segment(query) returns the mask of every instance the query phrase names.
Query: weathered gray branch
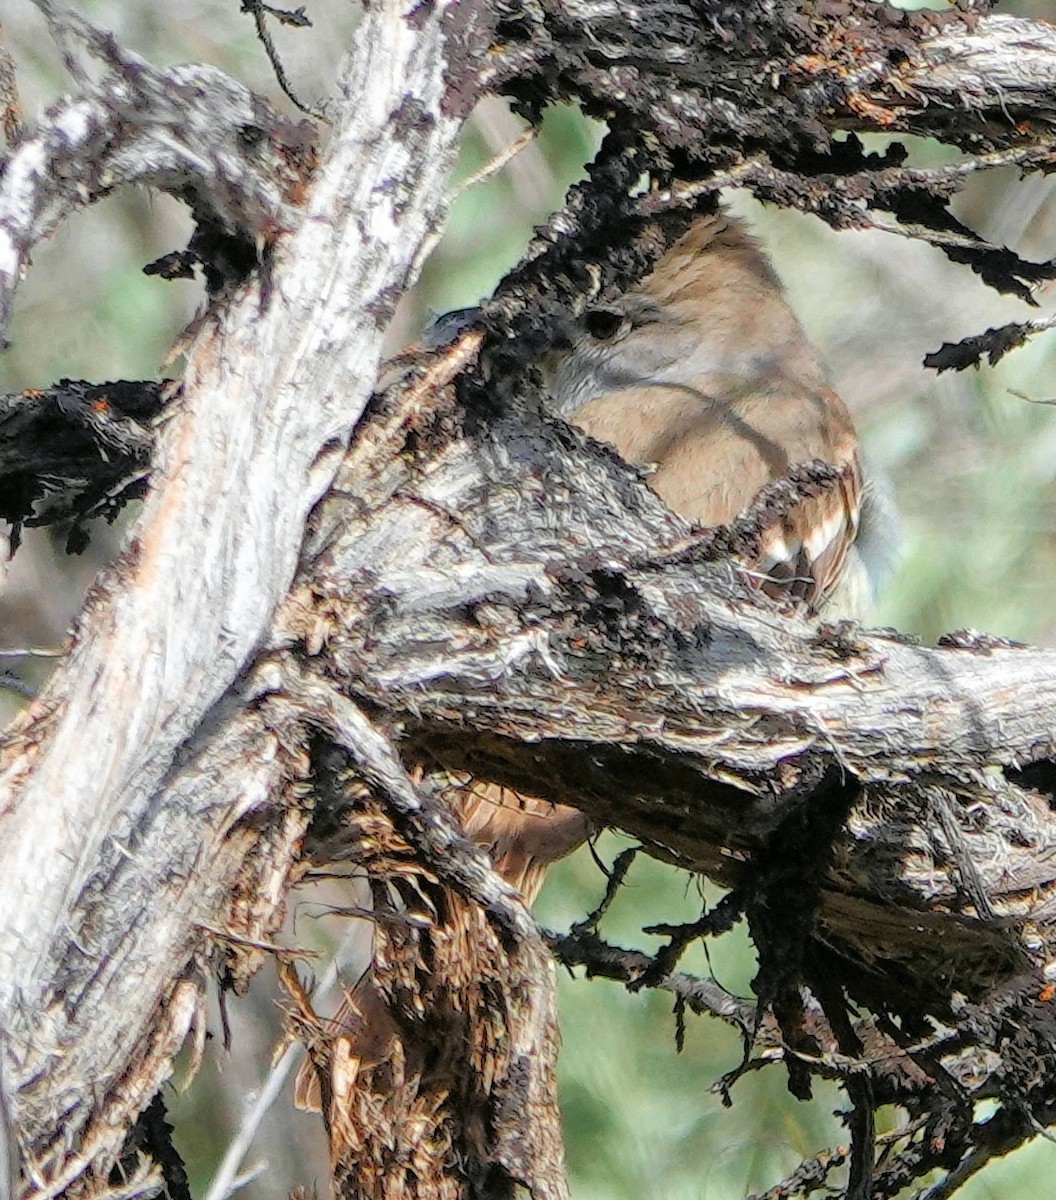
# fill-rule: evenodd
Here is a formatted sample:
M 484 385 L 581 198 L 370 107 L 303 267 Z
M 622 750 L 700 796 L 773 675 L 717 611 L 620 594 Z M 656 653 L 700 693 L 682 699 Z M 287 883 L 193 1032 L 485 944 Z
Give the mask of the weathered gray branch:
M 867 921 L 888 903 L 920 907 L 922 928 L 902 931 L 912 953 L 926 955 L 940 913 L 972 913 L 972 921 L 950 920 L 943 956 L 969 979 L 987 970 L 980 951 L 990 945 L 1009 963 L 1008 917 L 1045 924 L 1053 917 L 1056 841 L 1045 800 L 1009 781 L 1033 763 L 1043 786 L 1054 749 L 1048 722 L 1056 700 L 1056 653 L 965 639 L 965 647 L 924 648 L 894 636 L 812 623 L 744 593 L 721 563 L 620 464 L 583 448 L 568 430 L 514 412 L 493 421 L 478 413 L 472 438 L 456 439 L 442 409 L 432 415 L 433 443 L 417 424 L 413 436 L 420 467 L 405 467 L 409 412 L 397 409 L 386 430 L 358 440 L 316 520 L 320 551 L 281 610 L 279 633 L 315 652 L 324 672 L 397 723 L 408 755 L 559 798 L 638 835 L 674 859 L 732 883 L 740 880 L 746 859 L 795 809 L 794 797 L 828 790 L 860 803 L 849 823 L 822 911 L 831 935 L 852 954 L 883 959 Z M 990 922 L 956 875 L 963 865 L 933 806 L 954 809 L 994 917 Z M 989 818 L 974 829 L 970 813 L 981 803 Z
M 280 611 L 271 667 L 279 680 L 297 662 L 318 680 L 320 714 L 327 688 L 369 704 L 412 763 L 463 771 L 575 806 L 640 837 L 652 853 L 739 889 L 762 960 L 756 987 L 776 1005 L 790 981 L 818 988 L 824 1009 L 781 1031 L 815 1071 L 843 1076 L 852 1092 L 862 1071 L 872 1073 L 874 1100 L 915 1095 L 925 1068 L 969 1097 L 1000 1097 L 1015 1115 L 1018 1091 L 1036 1095 L 1009 1127 L 974 1135 L 994 1153 L 1030 1135 L 1029 1105 L 1043 1104 L 1046 1052 L 1031 1030 L 1047 1000 L 1056 950 L 1056 832 L 1049 812 L 1056 779 L 1050 731 L 1056 655 L 964 633 L 931 650 L 891 635 L 809 622 L 751 596 L 707 535 L 694 534 L 663 509 L 630 470 L 557 423 L 517 404 L 502 414 L 436 393 L 437 378 L 391 397 L 354 443 L 330 495 L 313 517 L 302 574 Z M 948 1048 L 909 1045 L 864 1021 L 840 1033 L 843 993 L 918 1030 L 957 1025 L 961 1032 Z M 945 1151 L 918 1162 L 915 1174 L 958 1161 L 966 1132 L 954 1122 Z M 879 1179 L 892 1194 L 905 1185 L 900 1158 Z M 1013 1027 L 1017 1051 L 985 1060 Z M 479 338 L 471 334 L 450 356 L 457 363 Z M 940 1089 L 933 1119 L 950 1122 Z M 1007 1073 L 1012 1060 L 1032 1064 L 1027 1073 Z M 874 1047 L 856 1059 L 858 1042 Z
M 8 159 L 0 187 L 0 334 L 8 326 L 17 286 L 33 249 L 73 212 L 104 197 L 118 187 L 133 184 L 156 187 L 183 196 L 232 238 L 262 239 L 296 223 L 289 195 L 303 179 L 307 135 L 242 86 L 215 68 L 200 65 L 158 70 L 132 55 L 122 59 L 121 72 L 109 75 L 97 86 L 49 112 L 34 135 L 23 142 Z
M 193 960 L 203 939 L 194 922 L 217 917 L 254 841 L 227 838 L 239 816 L 258 808 L 297 770 L 270 732 L 241 763 L 227 756 L 245 697 L 232 690 L 295 569 L 306 513 L 327 485 L 375 377 L 384 327 L 420 249 L 442 215 L 445 177 L 462 113 L 446 96 L 443 8 L 410 25 L 399 4 L 383 2 L 367 13 L 341 83 L 331 146 L 302 211 L 286 211 L 290 233 L 274 250 L 267 279 L 255 276 L 208 316 L 190 349 L 179 418 L 165 432 L 155 475 L 167 481 L 149 498 L 126 553 L 90 597 L 66 670 L 8 737 L 2 759 L 5 827 L 0 844 L 0 951 L 8 1085 L 26 1164 L 41 1195 L 59 1194 L 91 1161 L 120 1147 L 128 1117 L 144 1106 L 194 1020 L 200 991 Z M 27 215 L 19 234 L 5 217 L 10 279 L 47 211 L 46 142 L 27 142 L 4 178 L 5 210 Z M 139 119 L 162 142 L 172 134 L 150 111 L 151 97 L 171 94 L 172 80 L 142 64 L 135 80 L 147 111 Z M 234 104 L 232 83 L 210 119 L 228 119 L 232 139 L 255 117 Z M 84 112 L 72 132 L 60 115 L 52 126 L 66 153 L 76 147 L 66 133 L 90 134 L 93 124 Z M 270 904 L 281 903 L 282 888 L 271 885 Z

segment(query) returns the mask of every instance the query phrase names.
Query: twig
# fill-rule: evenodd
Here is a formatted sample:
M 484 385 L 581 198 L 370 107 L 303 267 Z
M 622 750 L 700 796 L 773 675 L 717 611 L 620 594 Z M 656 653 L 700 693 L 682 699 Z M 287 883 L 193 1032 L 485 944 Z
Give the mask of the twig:
M 924 366 L 939 373 L 951 369 L 960 371 L 970 366 L 978 367 L 984 357 L 992 367 L 1011 350 L 1023 345 L 1035 333 L 1047 331 L 1056 327 L 1056 314 L 1024 322 L 1017 322 L 987 329 L 984 333 L 964 338 L 955 343 L 944 343 L 938 350 L 928 353 L 923 360 Z
M 452 189 L 449 199 L 449 204 L 466 192 L 499 172 L 537 136 L 536 127 L 530 127 L 517 136 L 512 142 L 475 172 Z
M 253 1142 L 265 1116 L 278 1097 L 286 1081 L 305 1052 L 300 1044 L 291 1044 L 271 1068 L 253 1104 L 246 1113 L 236 1134 L 227 1147 L 203 1200 L 224 1200 L 257 1175 L 267 1164 L 259 1164 L 244 1176 L 238 1175 L 241 1165 Z M 332 992 L 339 979 L 349 953 L 359 940 L 359 932 L 354 926 L 343 938 L 316 989 L 315 996 L 323 1000 Z
M 638 847 L 632 847 L 621 852 L 614 862 L 611 869 L 605 872 L 607 879 L 605 892 L 602 899 L 595 909 L 582 921 L 573 926 L 572 933 L 574 935 L 581 931 L 594 931 L 610 907 L 630 868 L 638 852 Z M 596 855 L 594 861 L 599 861 Z
M 0 671 L 0 688 L 19 695 L 28 700 L 35 700 L 38 693 L 36 688 L 30 683 L 7 671 Z
M 547 943 L 557 960 L 565 967 L 584 966 L 589 978 L 596 977 L 606 978 L 632 986 L 655 964 L 654 957 L 639 951 L 629 950 L 606 943 L 584 923 L 573 927 L 567 934 L 543 932 Z M 742 1033 L 754 1023 L 756 1008 L 754 1003 L 736 998 L 714 981 L 682 973 L 670 973 L 646 985 L 670 992 L 697 1014 L 707 1012 L 735 1027 Z
M 654 979 L 663 977 L 671 973 L 686 950 L 693 942 L 702 938 L 720 936 L 730 930 L 744 914 L 744 896 L 734 889 L 725 895 L 712 909 L 704 912 L 696 921 L 679 925 L 659 924 L 645 927 L 642 932 L 652 935 L 669 936 L 670 942 L 656 952 L 653 966 L 637 982 L 632 990 L 652 985 Z
M 258 37 L 263 46 L 271 64 L 280 88 L 293 105 L 304 114 L 328 124 L 330 123 L 322 112 L 312 108 L 302 102 L 294 92 L 267 26 L 266 15 L 275 16 L 284 24 L 296 27 L 303 27 L 311 25 L 302 8 L 289 12 L 276 9 L 258 0 L 242 0 L 241 11 L 251 14 L 254 20 Z
M 746 1200 L 790 1200 L 797 1196 L 807 1196 L 824 1187 L 831 1172 L 846 1161 L 849 1152 L 843 1146 L 835 1149 L 822 1151 L 811 1158 L 804 1160 L 785 1180 L 764 1192 L 751 1194 Z

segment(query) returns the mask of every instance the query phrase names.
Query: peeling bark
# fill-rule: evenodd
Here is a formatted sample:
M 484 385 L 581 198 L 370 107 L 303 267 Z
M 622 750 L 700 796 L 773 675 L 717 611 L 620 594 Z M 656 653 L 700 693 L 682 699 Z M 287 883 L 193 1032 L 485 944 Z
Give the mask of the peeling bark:
M 7 1046 L 6 1080 L 26 1178 L 35 1194 L 56 1195 L 116 1155 L 130 1122 L 170 1071 L 171 1058 L 194 1021 L 210 942 L 200 924 L 220 928 L 239 882 L 256 884 L 251 852 L 259 845 L 266 876 L 282 879 L 290 868 L 297 833 L 281 839 L 279 830 L 308 819 L 304 801 L 288 790 L 307 770 L 302 728 L 282 711 L 269 726 L 238 682 L 294 572 L 305 515 L 327 484 L 371 387 L 388 316 L 415 256 L 442 212 L 443 184 L 460 121 L 442 114 L 446 65 L 442 11 L 412 31 L 395 3 L 369 13 L 347 68 L 331 146 L 302 209 L 283 214 L 291 231 L 268 256 L 267 270 L 229 285 L 194 339 L 182 384 L 179 420 L 165 427 L 154 471 L 168 482 L 151 493 L 124 554 L 89 596 L 65 670 L 7 734 L 2 757 L 3 818 L 0 956 L 6 964 L 0 995 Z M 17 149 L 0 184 L 0 212 L 33 213 L 52 182 L 35 140 Z M 131 91 L 150 127 L 154 95 L 172 96 L 171 82 L 141 62 L 125 71 L 100 84 L 105 98 Z M 237 140 L 248 117 L 230 100 L 229 84 L 210 111 L 210 133 Z M 269 909 L 264 925 L 273 927 L 285 890 L 272 885 L 251 903 Z M 4 215 L 0 230 L 23 258 L 21 228 Z M 199 172 L 196 181 L 212 199 L 221 190 Z M 261 934 L 255 923 L 232 931 L 251 938 Z M 54 121 L 61 134 L 72 122 L 69 110 Z M 394 115 L 403 112 L 399 141 L 392 138 Z M 252 176 L 240 159 L 239 191 Z

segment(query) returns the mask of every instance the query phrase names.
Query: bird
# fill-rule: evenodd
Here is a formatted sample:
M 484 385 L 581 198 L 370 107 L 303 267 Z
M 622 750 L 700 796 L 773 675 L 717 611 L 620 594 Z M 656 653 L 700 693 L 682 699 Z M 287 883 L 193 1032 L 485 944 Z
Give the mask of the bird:
M 860 618 L 866 616 L 892 564 L 898 522 L 883 480 L 865 470 L 851 413 L 828 382 L 818 355 L 789 306 L 775 272 L 742 222 L 722 212 L 698 217 L 638 287 L 609 302 L 588 307 L 568 337 L 570 349 L 551 356 L 547 386 L 555 411 L 647 472 L 645 482 L 672 510 L 698 527 L 724 526 L 746 510 L 766 486 L 784 478 L 793 466 L 819 461 L 845 471 L 841 485 L 800 501 L 764 538 L 761 559 L 750 565 L 763 592 L 798 600 L 810 611 Z
M 745 225 L 725 210 L 698 215 L 640 283 L 617 296 L 592 303 L 568 322 L 539 364 L 551 410 L 640 469 L 645 483 L 674 512 L 698 528 L 728 524 L 797 465 L 821 462 L 840 471 L 836 484 L 799 498 L 777 522 L 761 531 L 759 559 L 743 565 L 759 590 L 814 613 L 862 619 L 897 559 L 898 519 L 884 481 L 865 463 L 849 408 L 829 384 L 820 358 L 791 310 L 777 275 Z M 489 852 L 496 870 L 532 905 L 550 866 L 583 843 L 591 833 L 590 823 L 578 810 L 487 782 L 464 779 L 449 792 L 464 833 Z M 345 1027 L 363 1031 L 365 1014 L 378 1006 L 368 988 L 358 1017 Z
M 799 501 L 776 524 L 762 533 L 760 559 L 745 565 L 759 590 L 825 616 L 864 619 L 897 561 L 898 518 L 885 481 L 863 458 L 850 410 L 828 383 L 822 362 L 791 309 L 776 273 L 743 222 L 724 211 L 697 216 L 639 285 L 614 298 L 588 306 L 540 363 L 551 409 L 642 470 L 645 483 L 676 513 L 700 528 L 728 524 L 748 508 L 764 488 L 786 477 L 791 467 L 819 461 L 843 471 L 838 484 Z M 577 810 L 479 782 L 461 792 L 456 807 L 466 833 L 488 849 L 498 870 L 532 904 L 550 864 L 576 848 L 589 835 L 589 824 Z

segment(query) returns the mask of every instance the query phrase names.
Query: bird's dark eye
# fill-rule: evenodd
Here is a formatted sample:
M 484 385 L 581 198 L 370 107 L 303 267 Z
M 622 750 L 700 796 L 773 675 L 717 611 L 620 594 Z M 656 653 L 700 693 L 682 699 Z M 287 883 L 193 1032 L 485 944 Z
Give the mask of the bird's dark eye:
M 624 314 L 612 309 L 596 308 L 587 311 L 584 315 L 584 323 L 587 333 L 593 338 L 600 341 L 611 340 L 619 333 L 624 323 Z

